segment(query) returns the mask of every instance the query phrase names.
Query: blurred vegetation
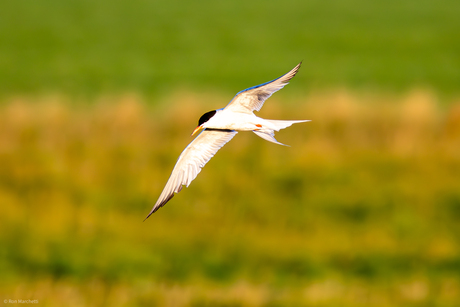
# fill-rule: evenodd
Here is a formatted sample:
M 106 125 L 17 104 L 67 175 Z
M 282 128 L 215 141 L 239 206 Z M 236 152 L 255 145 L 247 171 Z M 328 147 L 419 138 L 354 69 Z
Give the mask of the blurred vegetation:
M 47 0 L 8 0 L 0 2 L 0 96 L 6 97 L 12 94 L 62 92 L 78 96 L 87 95 L 91 96 L 129 90 L 160 98 L 178 87 L 223 91 L 233 93 L 249 86 L 272 79 L 287 71 L 300 61 L 304 59 L 304 68 L 298 76 L 298 87 L 290 89 L 291 93 L 342 86 L 353 88 L 403 92 L 416 87 L 429 87 L 442 94 L 457 94 L 460 81 L 460 2 L 456 0 L 397 0 L 377 1 L 355 0 L 310 1 L 286 0 L 281 3 L 273 0 L 191 1 Z
M 187 131 L 191 132 L 201 114 L 228 98 L 181 91 L 153 104 L 134 94 L 105 96 L 90 102 L 77 102 L 65 96 L 17 97 L 3 101 L 0 112 L 0 298 L 38 299 L 41 306 L 412 306 L 458 306 L 460 294 L 460 105 L 458 100 L 442 101 L 430 92 L 414 91 L 401 95 L 376 96 L 337 91 L 313 93 L 303 98 L 281 99 L 276 94 L 258 115 L 266 118 L 314 120 L 279 132 L 276 138 L 292 147 L 276 146 L 250 133 L 240 133 L 212 159 L 193 183 L 146 221 L 142 222 L 161 191 L 179 154 L 190 140 Z

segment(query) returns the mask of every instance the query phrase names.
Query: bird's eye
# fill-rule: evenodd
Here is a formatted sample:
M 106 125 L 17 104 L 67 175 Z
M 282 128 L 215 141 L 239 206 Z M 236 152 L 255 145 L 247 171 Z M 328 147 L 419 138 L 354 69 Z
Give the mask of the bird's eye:
M 206 122 L 212 117 L 216 114 L 216 110 L 211 110 L 213 111 L 210 111 L 202 115 L 199 120 L 198 125 L 199 126 L 205 123 Z

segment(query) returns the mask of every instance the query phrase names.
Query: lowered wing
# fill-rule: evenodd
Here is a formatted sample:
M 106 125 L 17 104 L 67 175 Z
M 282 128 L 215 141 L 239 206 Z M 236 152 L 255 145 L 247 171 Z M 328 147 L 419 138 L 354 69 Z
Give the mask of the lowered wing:
M 163 206 L 177 193 L 181 191 L 183 184 L 188 187 L 208 161 L 214 156 L 217 151 L 234 137 L 238 132 L 231 130 L 225 130 L 205 129 L 190 143 L 180 155 L 172 172 L 159 198 L 146 218 Z

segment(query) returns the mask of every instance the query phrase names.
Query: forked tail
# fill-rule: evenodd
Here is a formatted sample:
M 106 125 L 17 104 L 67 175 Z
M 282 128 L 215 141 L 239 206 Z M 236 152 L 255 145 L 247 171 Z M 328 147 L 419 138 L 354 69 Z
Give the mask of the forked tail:
M 292 125 L 292 124 L 306 122 L 311 121 L 309 120 L 270 120 L 266 119 L 266 121 L 270 122 L 275 128 L 273 129 L 276 131 L 286 128 Z
M 274 136 L 274 131 L 278 131 L 282 129 L 286 128 L 292 125 L 292 124 L 306 122 L 311 121 L 309 120 L 265 120 L 271 123 L 273 127 L 273 129 L 268 129 L 266 128 L 262 130 L 253 130 L 254 133 L 260 137 L 266 140 L 274 143 L 279 145 L 288 146 L 277 141 Z

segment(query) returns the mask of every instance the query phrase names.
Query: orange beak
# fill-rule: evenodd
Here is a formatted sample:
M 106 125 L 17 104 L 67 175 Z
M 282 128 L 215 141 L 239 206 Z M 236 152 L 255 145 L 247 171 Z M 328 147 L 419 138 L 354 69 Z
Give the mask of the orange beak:
M 202 126 L 197 126 L 191 135 L 192 136 L 193 136 L 199 132 L 200 131 L 204 129 Z

